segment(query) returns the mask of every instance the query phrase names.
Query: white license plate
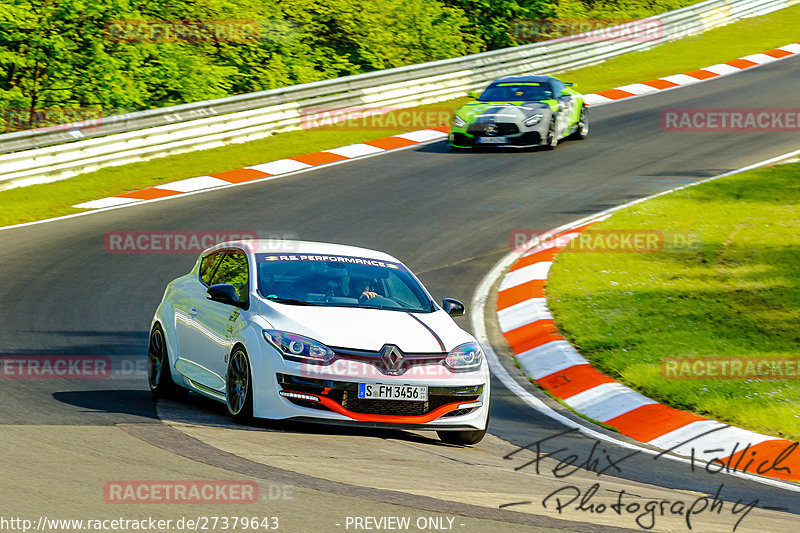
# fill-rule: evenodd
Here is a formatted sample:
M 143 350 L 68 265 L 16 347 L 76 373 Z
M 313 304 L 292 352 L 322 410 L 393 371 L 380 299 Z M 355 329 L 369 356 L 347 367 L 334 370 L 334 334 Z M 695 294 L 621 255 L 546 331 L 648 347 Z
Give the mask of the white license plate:
M 397 385 L 364 383 L 358 383 L 358 398 L 363 399 L 392 400 L 421 401 L 427 401 L 428 397 L 428 386 Z
M 483 144 L 499 144 L 508 142 L 507 137 L 501 136 L 503 137 L 478 137 L 477 142 Z

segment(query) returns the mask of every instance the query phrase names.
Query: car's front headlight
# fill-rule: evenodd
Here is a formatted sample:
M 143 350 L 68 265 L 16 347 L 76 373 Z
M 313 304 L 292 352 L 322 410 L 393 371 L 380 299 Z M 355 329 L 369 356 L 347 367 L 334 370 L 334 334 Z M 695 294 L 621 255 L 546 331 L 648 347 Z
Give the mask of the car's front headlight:
M 466 122 L 457 115 L 455 115 L 453 121 L 454 126 L 460 128 L 462 128 L 466 126 Z
M 483 355 L 481 348 L 477 342 L 468 342 L 457 347 L 450 351 L 444 362 L 447 367 L 454 371 L 469 371 L 478 369 L 482 363 Z
M 525 126 L 532 126 L 536 125 L 543 119 L 543 115 L 541 114 L 536 114 L 526 120 L 524 123 Z
M 297 334 L 275 330 L 263 330 L 263 335 L 265 340 L 277 348 L 285 359 L 316 364 L 326 364 L 333 360 L 335 353 L 329 348 L 323 344 L 314 340 Z

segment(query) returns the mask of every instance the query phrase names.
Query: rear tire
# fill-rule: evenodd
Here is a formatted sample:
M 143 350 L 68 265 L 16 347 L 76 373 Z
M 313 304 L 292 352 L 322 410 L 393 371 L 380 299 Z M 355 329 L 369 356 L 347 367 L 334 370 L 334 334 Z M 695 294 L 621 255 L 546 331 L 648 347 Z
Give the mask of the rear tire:
M 251 420 L 253 412 L 253 380 L 248 357 L 243 347 L 237 346 L 230 357 L 226 377 L 226 403 L 229 413 L 234 420 L 241 423 L 245 423 Z
M 588 136 L 589 130 L 589 116 L 588 111 L 585 105 L 582 106 L 577 129 L 572 136 L 576 139 L 584 139 Z
M 148 381 L 152 395 L 157 398 L 178 398 L 186 396 L 187 390 L 175 384 L 171 376 L 170 366 L 168 352 L 164 334 L 160 324 L 156 324 L 151 331 L 148 350 Z

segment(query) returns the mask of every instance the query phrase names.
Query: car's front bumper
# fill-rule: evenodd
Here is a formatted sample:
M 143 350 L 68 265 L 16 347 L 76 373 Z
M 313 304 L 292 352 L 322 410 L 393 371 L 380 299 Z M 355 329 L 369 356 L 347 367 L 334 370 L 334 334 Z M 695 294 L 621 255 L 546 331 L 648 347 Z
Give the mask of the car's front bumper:
M 279 373 L 277 377 L 280 388 L 279 394 L 295 405 L 338 413 L 355 421 L 410 424 L 425 424 L 441 418 L 464 416 L 482 407 L 484 384 L 461 386 L 428 386 L 428 397 L 426 401 L 388 400 L 362 399 L 358 398 L 358 381 L 322 380 Z
M 395 427 L 423 429 L 485 429 L 488 418 L 489 388 L 489 374 L 484 365 L 479 371 L 454 373 L 443 369 L 442 365 L 430 365 L 427 370 L 407 375 L 384 375 L 376 372 L 373 365 L 356 361 L 347 361 L 347 365 L 339 368 L 309 365 L 287 361 L 282 370 L 275 369 L 271 376 L 263 376 L 264 381 L 269 380 L 274 386 L 267 387 L 255 385 L 255 417 L 275 419 L 313 419 L 317 421 L 368 427 Z M 428 386 L 428 401 L 358 399 L 358 383 L 414 385 Z
M 489 147 L 511 147 L 520 148 L 538 146 L 542 144 L 542 135 L 537 131 L 530 131 L 512 135 L 505 136 L 509 142 L 501 143 L 482 143 L 478 141 L 478 136 L 463 132 L 458 132 L 450 133 L 448 137 L 448 143 L 452 146 L 460 148 Z

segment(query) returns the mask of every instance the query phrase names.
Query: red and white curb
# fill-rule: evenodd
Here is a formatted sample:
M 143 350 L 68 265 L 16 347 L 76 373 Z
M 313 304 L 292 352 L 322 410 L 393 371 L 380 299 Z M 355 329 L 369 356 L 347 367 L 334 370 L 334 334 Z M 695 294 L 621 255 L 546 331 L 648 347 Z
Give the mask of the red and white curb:
M 445 139 L 450 127 L 445 125 L 429 129 L 413 131 L 362 143 L 353 144 L 327 150 L 233 170 L 166 183 L 144 189 L 109 197 L 77 204 L 71 207 L 86 209 L 99 209 L 127 205 L 155 199 L 222 187 L 286 174 L 319 166 L 373 155 L 393 150 L 405 148 L 423 143 Z
M 531 248 L 515 261 L 500 283 L 497 295 L 497 319 L 501 330 L 525 373 L 539 386 L 577 412 L 616 429 L 621 433 L 636 440 L 673 453 L 705 462 L 711 461 L 717 467 L 792 481 L 800 480 L 800 453 L 793 453 L 796 443 L 742 429 L 663 405 L 636 392 L 594 369 L 557 331 L 545 300 L 545 286 L 550 267 L 556 255 L 574 238 L 589 227 L 611 216 L 605 215 L 555 235 L 545 243 Z
M 238 169 L 175 181 L 118 195 L 76 204 L 71 207 L 90 210 L 116 207 L 193 192 L 207 190 L 277 176 L 332 163 L 337 163 L 424 143 L 446 139 L 449 128 L 448 124 L 438 127 L 409 132 L 362 143 L 354 144 Z M 584 95 L 587 105 L 597 106 L 636 96 L 641 96 L 705 81 L 737 72 L 759 65 L 800 54 L 800 42 L 788 45 L 683 74 L 675 75 Z
M 639 83 L 636 83 L 585 95 L 585 102 L 592 107 L 614 102 L 623 99 L 650 94 L 707 81 L 723 76 L 740 72 L 749 68 L 800 54 L 800 43 L 793 43 L 761 53 L 754 54 L 689 72 L 669 76 Z

